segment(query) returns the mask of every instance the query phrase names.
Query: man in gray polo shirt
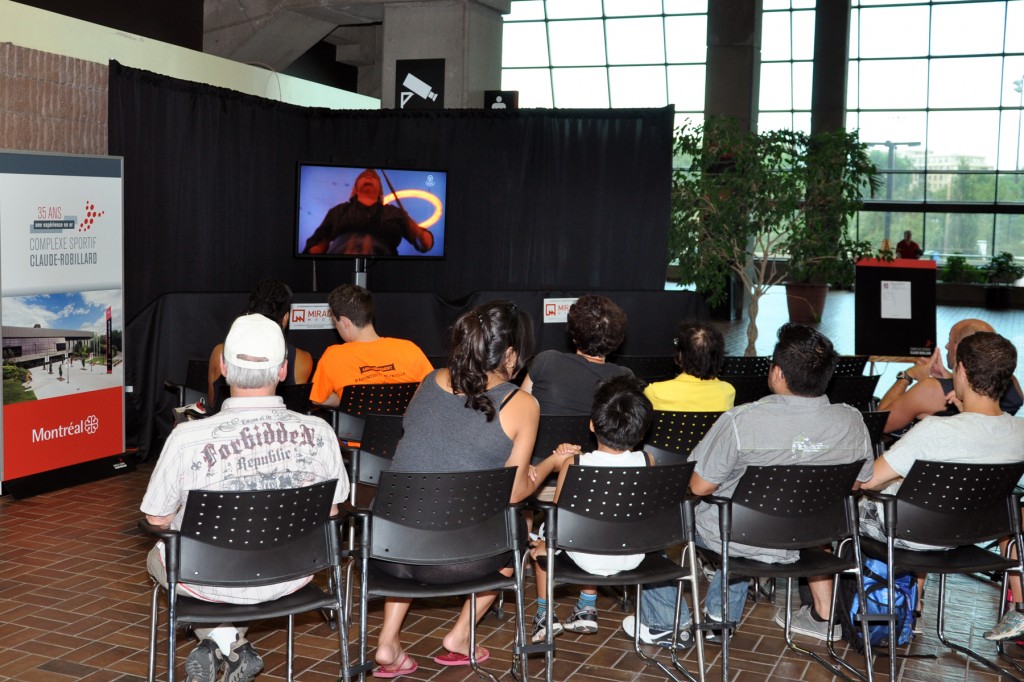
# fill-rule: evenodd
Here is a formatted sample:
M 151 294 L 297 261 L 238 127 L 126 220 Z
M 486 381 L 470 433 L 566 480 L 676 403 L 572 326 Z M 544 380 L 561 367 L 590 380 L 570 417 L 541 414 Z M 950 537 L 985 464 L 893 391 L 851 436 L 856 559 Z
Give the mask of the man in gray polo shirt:
M 864 460 L 858 481 L 867 481 L 872 475 L 872 452 L 870 439 L 859 411 L 844 404 L 831 405 L 824 393 L 838 360 L 830 340 L 810 327 L 788 324 L 780 328 L 768 380 L 773 395 L 735 408 L 723 414 L 692 453 L 697 463 L 689 486 L 694 494 L 730 497 L 748 466 L 842 464 Z M 643 592 L 640 629 L 642 641 L 650 643 L 670 642 L 676 591 L 673 585 L 650 588 Z M 792 632 L 825 639 L 831 598 L 831 577 L 822 577 L 809 579 L 814 604 L 794 613 Z M 717 505 L 700 504 L 695 512 L 699 543 L 715 551 L 721 551 Z M 730 555 L 774 563 L 790 563 L 798 558 L 797 551 L 765 549 L 732 542 Z M 729 619 L 739 621 L 746 597 L 748 580 L 742 577 L 729 581 Z M 721 571 L 714 572 L 703 607 L 711 620 L 721 620 Z M 624 628 L 631 637 L 636 624 L 632 615 L 623 621 Z M 691 617 L 684 601 L 679 622 L 686 625 Z M 679 638 L 685 644 L 693 640 L 685 626 Z

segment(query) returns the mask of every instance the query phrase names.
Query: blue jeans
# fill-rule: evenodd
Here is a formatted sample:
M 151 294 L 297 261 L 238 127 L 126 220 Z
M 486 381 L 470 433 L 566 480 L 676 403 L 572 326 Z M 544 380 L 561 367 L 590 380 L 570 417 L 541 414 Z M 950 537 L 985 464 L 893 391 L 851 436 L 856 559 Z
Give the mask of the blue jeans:
M 673 616 L 675 605 L 677 583 L 671 582 L 647 586 L 642 590 L 640 613 L 640 622 L 652 630 L 672 630 L 674 621 Z M 749 578 L 737 578 L 730 581 L 728 592 L 730 620 L 739 621 L 748 592 Z M 722 607 L 721 600 L 721 587 L 722 575 L 720 570 L 716 570 L 711 579 L 705 600 L 705 610 L 714 620 L 721 620 Z M 679 611 L 681 625 L 685 626 L 691 622 L 691 614 L 685 599 L 683 599 Z M 696 544 L 707 547 L 698 537 Z

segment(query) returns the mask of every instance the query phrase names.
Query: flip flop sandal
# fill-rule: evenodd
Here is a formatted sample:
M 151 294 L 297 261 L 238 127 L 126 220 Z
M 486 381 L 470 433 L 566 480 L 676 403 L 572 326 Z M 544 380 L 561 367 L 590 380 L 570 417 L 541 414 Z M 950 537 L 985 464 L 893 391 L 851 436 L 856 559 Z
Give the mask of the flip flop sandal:
M 414 673 L 418 669 L 418 665 L 415 660 L 409 658 L 408 654 L 404 654 L 402 659 L 397 666 L 391 667 L 379 666 L 372 671 L 372 676 L 376 678 L 396 678 L 404 675 L 408 675 Z M 405 666 L 408 662 L 412 666 L 407 668 Z
M 453 652 L 446 652 L 445 654 L 438 656 L 433 659 L 436 664 L 447 666 L 466 666 L 471 665 L 470 657 L 464 654 Z M 485 647 L 478 647 L 478 654 L 476 658 L 476 663 L 482 663 L 490 658 L 490 653 Z

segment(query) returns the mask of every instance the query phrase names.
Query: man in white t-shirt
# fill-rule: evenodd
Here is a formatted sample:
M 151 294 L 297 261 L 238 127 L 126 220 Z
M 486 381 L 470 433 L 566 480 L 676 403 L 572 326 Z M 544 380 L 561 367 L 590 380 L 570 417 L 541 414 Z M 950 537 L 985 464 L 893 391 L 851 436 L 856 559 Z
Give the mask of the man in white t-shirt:
M 948 417 L 926 417 L 909 431 L 888 451 L 876 461 L 872 478 L 862 487 L 894 495 L 916 460 L 998 464 L 1024 461 L 1024 421 L 1005 413 L 1000 406 L 1000 399 L 1011 383 L 1017 362 L 1016 348 L 1008 340 L 993 332 L 978 331 L 960 340 L 957 347 L 953 381 L 956 405 L 961 413 Z M 1013 577 L 1011 586 L 1016 608 L 1012 608 L 993 630 L 985 633 L 986 639 L 999 640 L 1024 635 L 1024 606 L 1019 579 Z M 865 534 L 884 541 L 882 507 L 869 500 L 861 502 L 861 529 Z M 933 546 L 922 545 L 897 539 L 896 543 L 901 548 L 935 550 Z
M 170 433 L 150 481 L 140 508 L 151 524 L 178 529 L 189 490 L 261 490 L 302 487 L 337 478 L 334 505 L 347 499 L 349 485 L 336 437 L 330 425 L 321 419 L 289 411 L 274 389 L 287 375 L 286 346 L 280 325 L 257 313 L 236 318 L 225 340 L 220 365 L 232 393 L 216 416 L 181 424 Z M 214 628 L 194 628 L 200 642 L 185 661 L 186 682 L 213 682 L 222 668 L 228 682 L 250 682 L 261 670 L 264 662 L 245 638 L 245 628 L 226 623 Z M 278 584 L 249 588 L 224 588 L 178 583 L 178 594 L 214 602 L 257 603 L 279 598 L 309 583 L 310 576 Z M 167 581 L 162 542 L 157 544 L 147 557 L 147 568 L 154 580 L 167 587 Z

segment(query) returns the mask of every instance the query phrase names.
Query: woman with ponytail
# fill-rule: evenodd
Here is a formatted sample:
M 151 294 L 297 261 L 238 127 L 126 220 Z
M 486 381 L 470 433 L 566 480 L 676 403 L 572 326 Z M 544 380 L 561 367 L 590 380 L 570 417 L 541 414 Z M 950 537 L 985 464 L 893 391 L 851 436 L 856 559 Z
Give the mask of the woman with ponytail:
M 539 420 L 539 408 L 536 400 L 510 382 L 533 353 L 533 328 L 529 317 L 510 301 L 493 301 L 462 314 L 451 328 L 448 367 L 427 374 L 403 417 L 404 434 L 397 447 L 391 468 L 397 471 L 437 472 L 477 470 L 511 466 L 517 470 L 510 503 L 521 501 L 534 492 L 538 483 L 557 470 L 568 457 L 554 454 L 532 468 L 530 462 Z M 412 673 L 418 666 L 403 650 L 400 642 L 401 626 L 410 605 L 409 599 L 387 598 L 375 656 L 379 666 L 374 672 L 375 677 L 393 677 Z M 446 566 L 413 566 L 382 562 L 378 568 L 400 577 L 411 577 L 426 583 L 451 583 L 497 571 L 510 575 L 511 556 Z M 468 665 L 470 622 L 470 611 L 468 599 L 455 625 L 442 642 L 446 652 L 433 660 L 442 665 Z M 477 595 L 477 614 L 483 616 L 495 597 L 495 592 Z M 490 653 L 478 646 L 477 662 L 485 661 Z

